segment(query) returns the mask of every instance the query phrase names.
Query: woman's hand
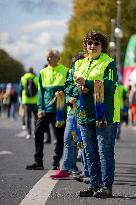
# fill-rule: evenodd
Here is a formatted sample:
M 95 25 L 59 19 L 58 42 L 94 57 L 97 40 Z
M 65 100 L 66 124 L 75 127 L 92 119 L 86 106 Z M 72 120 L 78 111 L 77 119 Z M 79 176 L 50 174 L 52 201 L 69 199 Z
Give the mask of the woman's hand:
M 69 99 L 69 103 L 74 104 L 76 103 L 76 98 L 72 97 Z
M 78 85 L 84 86 L 85 84 L 85 79 L 82 77 L 78 77 L 74 76 L 75 80 Z
M 82 86 L 81 89 L 83 93 L 88 93 L 89 91 L 89 89 L 84 87 L 85 83 L 85 79 L 82 77 L 78 77 L 74 76 L 75 80 L 77 84 Z
M 57 91 L 55 94 L 56 97 L 60 97 L 64 95 L 64 92 L 62 91 Z
M 85 86 L 82 86 L 81 91 L 84 93 L 88 93 L 89 91 L 89 89 L 84 87 Z

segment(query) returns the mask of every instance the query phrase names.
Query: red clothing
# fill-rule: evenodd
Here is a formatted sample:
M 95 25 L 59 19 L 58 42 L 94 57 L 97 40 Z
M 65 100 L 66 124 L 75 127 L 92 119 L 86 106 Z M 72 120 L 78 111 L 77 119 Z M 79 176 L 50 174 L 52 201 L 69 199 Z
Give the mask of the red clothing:
M 136 104 L 132 104 L 131 106 L 132 118 L 132 122 L 135 123 L 136 121 Z

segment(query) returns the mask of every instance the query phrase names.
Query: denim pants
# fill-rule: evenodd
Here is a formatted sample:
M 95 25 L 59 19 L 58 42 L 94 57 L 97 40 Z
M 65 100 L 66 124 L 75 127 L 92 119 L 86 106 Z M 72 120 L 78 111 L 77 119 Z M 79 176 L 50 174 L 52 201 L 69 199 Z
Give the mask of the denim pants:
M 112 187 L 112 185 L 114 181 L 115 161 L 114 156 L 114 151 L 115 141 L 117 129 L 117 124 L 115 123 L 108 123 L 106 127 L 104 128 L 99 128 L 94 125 L 96 124 L 92 124 L 88 126 L 80 126 L 82 136 L 84 144 L 86 155 L 87 162 L 88 166 L 88 170 L 90 175 L 90 181 L 89 188 L 98 189 L 103 186 L 108 187 Z
M 62 170 L 69 171 L 77 171 L 76 163 L 77 157 L 77 145 L 73 140 L 73 136 L 71 135 L 72 129 L 72 123 L 73 115 L 70 115 L 67 117 L 65 130 L 64 135 L 64 142 L 63 159 Z
M 81 158 L 83 165 L 83 169 L 82 174 L 87 177 L 89 177 L 88 164 L 87 165 L 86 153 L 85 149 L 82 149 L 81 152 Z

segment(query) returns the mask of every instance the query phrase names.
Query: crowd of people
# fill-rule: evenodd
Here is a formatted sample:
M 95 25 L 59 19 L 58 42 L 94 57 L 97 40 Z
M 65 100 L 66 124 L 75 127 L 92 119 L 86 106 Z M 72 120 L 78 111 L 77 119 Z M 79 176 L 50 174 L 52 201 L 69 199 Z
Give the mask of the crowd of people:
M 116 139 L 120 139 L 121 126 L 124 121 L 127 126 L 131 121 L 134 125 L 136 122 L 136 89 L 129 88 L 129 89 L 124 88 L 122 84 L 118 82 L 118 78 L 115 61 L 107 54 L 108 44 L 108 38 L 104 33 L 92 31 L 88 31 L 83 40 L 83 52 L 78 53 L 71 61 L 71 69 L 59 63 L 60 57 L 59 51 L 55 49 L 49 49 L 46 56 L 48 64 L 40 71 L 39 78 L 34 72 L 31 67 L 22 77 L 20 81 L 20 88 L 17 94 L 13 88 L 11 93 L 0 91 L 0 107 L 3 113 L 7 112 L 7 117 L 10 117 L 10 110 L 13 106 L 13 118 L 16 118 L 15 112 L 19 98 L 20 111 L 22 118 L 22 128 L 27 130 L 26 138 L 29 139 L 34 135 L 35 145 L 34 162 L 26 166 L 26 170 L 44 170 L 44 165 L 43 161 L 44 155 L 44 134 L 47 133 L 48 137 L 47 142 L 51 143 L 50 130 L 50 126 L 54 134 L 55 139 L 53 160 L 52 161 L 52 170 L 57 170 L 55 174 L 50 176 L 52 180 L 57 179 L 67 179 L 72 173 L 75 180 L 89 184 L 88 189 L 79 191 L 79 197 L 86 197 L 107 198 L 112 197 L 112 186 L 114 182 L 115 170 L 114 148 Z M 83 167 L 82 174 L 78 169 L 76 162 L 79 148 L 81 151 L 81 156 Z M 31 125 L 32 113 L 34 117 L 34 134 Z M 60 168 L 60 162 L 61 158 L 63 162 Z

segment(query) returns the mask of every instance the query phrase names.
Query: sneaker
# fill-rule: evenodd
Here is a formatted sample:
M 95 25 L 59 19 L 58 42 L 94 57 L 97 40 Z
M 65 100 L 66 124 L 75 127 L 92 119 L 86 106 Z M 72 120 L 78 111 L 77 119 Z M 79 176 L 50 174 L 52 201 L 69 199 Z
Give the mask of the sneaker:
M 74 179 L 79 182 L 84 182 L 85 183 L 90 180 L 90 178 L 81 174 L 79 175 L 73 175 L 73 179 Z
M 28 170 L 44 170 L 44 168 L 43 163 L 34 163 L 31 165 L 27 165 L 26 168 Z
M 22 125 L 22 130 L 26 130 L 26 126 L 24 125 Z
M 81 175 L 82 171 L 78 170 L 72 170 L 71 173 L 73 176 L 77 176 Z
M 55 175 L 51 175 L 49 176 L 53 179 L 69 179 L 70 174 L 66 171 L 62 170 L 59 170 Z
M 112 188 L 110 187 L 102 187 L 101 189 L 97 191 L 94 195 L 96 198 L 108 198 L 112 197 Z
M 78 194 L 78 196 L 83 197 L 93 197 L 96 192 L 96 191 L 92 189 L 88 189 L 86 190 L 80 191 Z
M 85 176 L 81 174 L 79 175 L 75 174 L 74 176 L 73 174 L 73 179 L 79 182 L 83 182 L 83 177 Z
M 45 139 L 44 142 L 44 144 L 51 144 L 51 140 Z
M 31 137 L 31 135 L 29 134 L 27 134 L 26 139 L 30 139 Z
M 87 177 L 83 179 L 83 181 L 85 184 L 89 184 L 90 182 L 90 177 Z
M 55 140 L 53 140 L 53 144 L 56 145 L 57 141 Z

